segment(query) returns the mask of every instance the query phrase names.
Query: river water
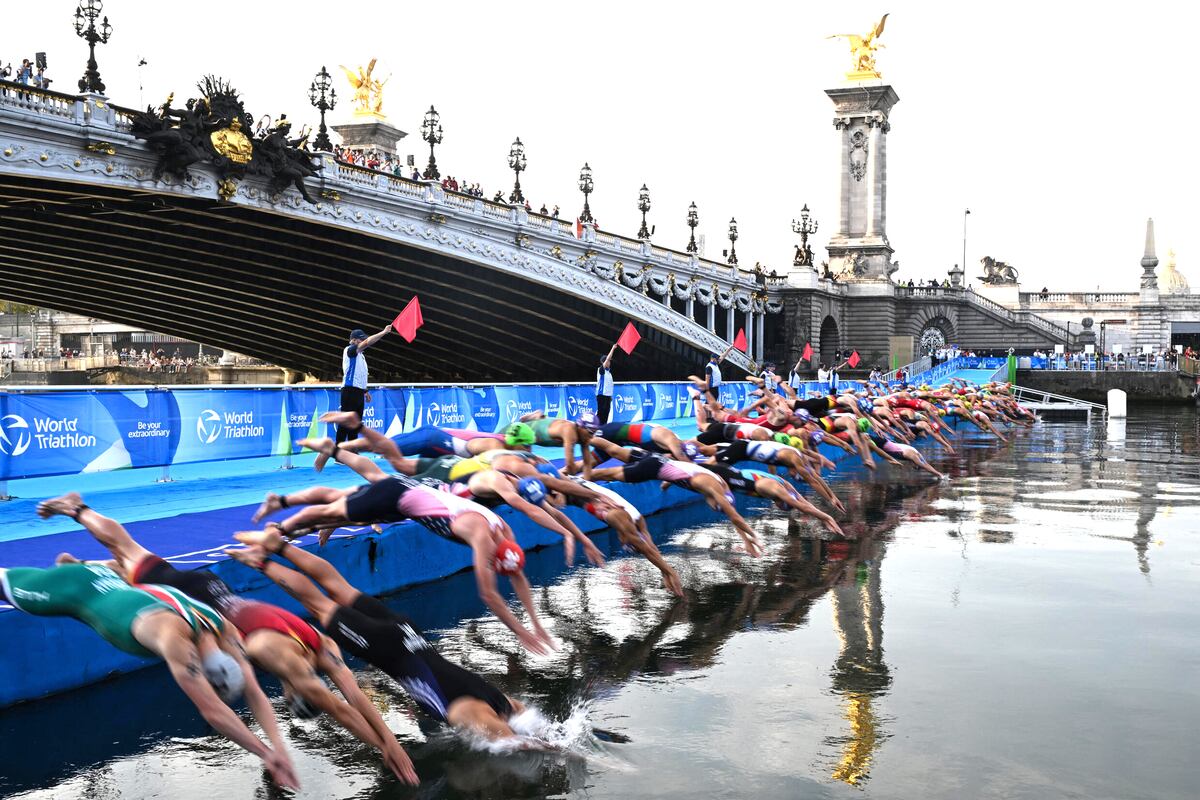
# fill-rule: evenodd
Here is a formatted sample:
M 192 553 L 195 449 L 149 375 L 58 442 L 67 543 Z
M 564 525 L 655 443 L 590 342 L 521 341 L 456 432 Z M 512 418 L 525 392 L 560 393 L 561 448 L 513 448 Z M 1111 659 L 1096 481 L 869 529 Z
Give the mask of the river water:
M 1200 794 L 1196 729 L 1200 718 L 1200 436 L 1194 411 L 1138 408 L 1125 424 L 1042 423 L 1000 448 L 981 437 L 965 437 L 959 456 L 933 458 L 953 479 L 938 486 L 911 471 L 839 475 L 836 488 L 848 507 L 852 540 L 839 540 L 781 512 L 751 504 L 752 523 L 770 544 L 758 561 L 732 550 L 727 526 L 697 506 L 652 518 L 652 531 L 690 589 L 686 602 L 662 592 L 653 567 L 620 554 L 607 536 L 598 538 L 615 556 L 604 569 L 562 567 L 560 548 L 531 554 L 527 571 L 563 649 L 551 657 L 528 657 L 482 608 L 466 573 L 391 598 L 437 637 L 441 648 L 542 710 L 541 734 L 558 745 L 552 752 L 486 752 L 415 721 L 410 705 L 383 675 L 363 667 L 359 676 L 413 757 L 424 783 L 413 790 L 382 774 L 378 757 L 324 721 L 283 721 L 308 798 L 705 798 L 709 797 L 918 798 L 1194 798 Z M 156 798 L 199 799 L 273 797 L 253 759 L 207 732 L 161 669 L 0 713 L 0 794 L 39 799 Z

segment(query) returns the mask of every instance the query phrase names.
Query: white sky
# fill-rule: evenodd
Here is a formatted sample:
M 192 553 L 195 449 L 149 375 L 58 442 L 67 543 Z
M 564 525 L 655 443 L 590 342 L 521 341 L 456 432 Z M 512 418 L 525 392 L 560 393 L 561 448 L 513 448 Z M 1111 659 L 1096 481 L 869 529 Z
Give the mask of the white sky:
M 298 123 L 316 120 L 305 91 L 322 64 L 336 73 L 339 104 L 331 120 L 349 116 L 351 91 L 336 65 L 356 66 L 378 56 L 388 120 L 410 134 L 400 146 L 423 165 L 428 149 L 418 136 L 422 114 L 433 102 L 441 114 L 446 137 L 437 154 L 442 173 L 481 182 L 487 195 L 512 188 L 505 157 L 515 135 L 526 144 L 529 166 L 521 182 L 534 206 L 560 204 L 567 218 L 583 203 L 575 181 L 584 160 L 594 168 L 593 212 L 603 228 L 633 236 L 641 220 L 635 204 L 642 182 L 650 187 L 656 243 L 682 250 L 687 240 L 686 207 L 696 201 L 709 257 L 719 259 L 729 218 L 737 216 L 741 265 L 760 261 L 783 272 L 793 256 L 790 222 L 806 202 L 822 225 L 814 244 L 819 260 L 835 219 L 836 140 L 826 88 L 838 85 L 851 60 L 843 40 L 825 41 L 829 33 L 867 31 L 884 11 L 891 11 L 877 64 L 901 98 L 890 117 L 888 234 L 901 266 L 898 279 L 938 277 L 962 258 L 962 210 L 969 207 L 967 258 L 969 280 L 977 280 L 979 259 L 987 254 L 1018 267 L 1025 288 L 1137 290 L 1146 217 L 1156 220 L 1159 259 L 1174 247 L 1181 272 L 1200 283 L 1200 226 L 1196 226 L 1197 140 L 1192 34 L 1200 20 L 1200 5 L 1184 2 L 1095 3 L 835 2 L 601 2 L 277 3 L 211 0 L 200 4 L 110 0 L 104 5 L 115 33 L 97 57 L 110 95 L 117 104 L 138 105 L 138 56 L 144 57 L 145 102 L 159 104 L 172 89 L 179 99 L 197 95 L 194 83 L 208 71 L 230 79 L 255 117 L 283 112 Z M 86 64 L 86 45 L 72 32 L 73 1 L 47 0 L 6 14 L 0 30 L 0 56 L 6 62 L 46 50 L 56 90 L 72 91 Z

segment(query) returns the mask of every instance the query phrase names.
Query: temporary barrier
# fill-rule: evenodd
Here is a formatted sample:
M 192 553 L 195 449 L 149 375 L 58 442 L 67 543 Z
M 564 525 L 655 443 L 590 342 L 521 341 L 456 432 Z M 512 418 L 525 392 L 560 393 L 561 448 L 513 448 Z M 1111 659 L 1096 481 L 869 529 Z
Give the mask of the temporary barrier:
M 0 394 L 0 481 L 6 480 L 235 459 L 286 456 L 299 452 L 297 438 L 333 435 L 333 426 L 318 421 L 322 413 L 339 407 L 340 387 L 300 385 L 240 388 L 177 387 L 10 390 Z M 586 384 L 464 386 L 386 385 L 371 387 L 362 424 L 390 436 L 426 425 L 498 432 L 527 413 L 542 410 L 550 417 L 575 418 L 584 411 L 596 411 L 594 385 Z M 685 383 L 616 383 L 612 406 L 613 421 L 643 421 L 673 419 L 695 415 Z M 744 407 L 753 385 L 732 381 L 721 386 L 721 402 L 730 407 Z

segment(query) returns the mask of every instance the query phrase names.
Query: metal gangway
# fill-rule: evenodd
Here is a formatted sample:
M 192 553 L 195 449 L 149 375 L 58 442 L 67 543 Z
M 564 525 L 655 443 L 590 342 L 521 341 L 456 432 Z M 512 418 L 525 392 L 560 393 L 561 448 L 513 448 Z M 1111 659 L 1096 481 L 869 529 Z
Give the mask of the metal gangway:
M 1076 414 L 1085 415 L 1087 422 L 1091 422 L 1092 414 L 1097 413 L 1102 420 L 1108 415 L 1106 405 L 1041 390 L 1015 385 L 1011 387 L 1014 398 L 1025 407 L 1040 414 L 1049 412 L 1056 416 L 1061 415 L 1071 416 Z

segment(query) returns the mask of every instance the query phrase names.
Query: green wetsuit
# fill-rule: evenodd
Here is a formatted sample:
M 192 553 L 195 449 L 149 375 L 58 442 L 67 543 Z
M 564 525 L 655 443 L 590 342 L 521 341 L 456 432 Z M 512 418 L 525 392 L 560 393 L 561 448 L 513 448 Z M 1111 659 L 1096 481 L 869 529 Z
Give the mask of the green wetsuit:
M 156 656 L 133 637 L 132 629 L 136 620 L 144 615 L 161 611 L 172 611 L 181 615 L 197 632 L 203 626 L 221 629 L 220 616 L 210 608 L 168 587 L 150 586 L 148 591 L 129 586 L 110 567 L 94 564 L 67 564 L 47 569 L 33 568 L 10 568 L 0 574 L 0 585 L 6 598 L 17 608 L 33 615 L 72 617 L 88 625 L 113 646 L 134 655 L 151 657 Z
M 551 424 L 559 420 L 552 418 L 541 418 L 530 421 L 528 424 L 533 431 L 535 436 L 535 444 L 542 446 L 561 446 L 562 442 L 558 439 L 552 437 L 549 430 Z
M 425 482 L 434 481 L 446 483 L 451 481 L 451 473 L 454 467 L 465 460 L 458 456 L 443 456 L 435 458 L 417 458 L 417 472 L 411 477 L 415 480 Z

